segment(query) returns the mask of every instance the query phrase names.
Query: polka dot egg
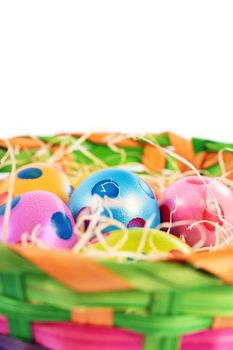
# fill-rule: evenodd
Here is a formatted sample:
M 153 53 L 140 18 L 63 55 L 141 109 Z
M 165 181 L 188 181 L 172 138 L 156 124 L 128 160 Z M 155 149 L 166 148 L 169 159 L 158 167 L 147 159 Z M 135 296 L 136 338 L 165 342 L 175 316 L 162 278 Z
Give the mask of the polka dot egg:
M 74 218 L 78 220 L 83 215 L 93 213 L 99 208 L 102 208 L 100 213 L 102 217 L 111 218 L 123 224 L 128 228 L 139 227 L 144 227 L 147 222 L 150 227 L 156 227 L 160 222 L 160 215 L 158 205 L 153 192 L 148 184 L 143 181 L 140 177 L 128 171 L 121 169 L 112 168 L 93 173 L 78 186 L 73 193 L 70 200 L 69 205 Z M 109 225 L 102 232 L 109 232 L 117 227 L 113 225 Z M 88 227 L 88 221 L 85 226 Z
M 71 212 L 64 202 L 58 197 L 50 192 L 42 191 L 32 191 L 16 197 L 12 200 L 7 235 L 7 243 L 17 243 L 21 242 L 23 233 L 28 233 L 30 241 L 30 235 L 37 225 L 38 229 L 36 236 L 39 242 L 48 247 L 53 248 L 71 248 L 76 242 L 76 236 L 74 233 L 74 221 Z M 4 216 L 6 209 L 6 203 L 0 207 L 0 240 L 3 240 L 3 232 Z
M 17 170 L 14 185 L 14 195 L 17 196 L 22 194 L 28 192 L 36 190 L 42 190 L 51 192 L 55 194 L 59 197 L 67 204 L 73 189 L 69 180 L 67 176 L 56 168 L 52 166 L 45 163 L 33 163 L 22 167 Z M 9 177 L 4 180 L 0 186 L 0 193 L 7 192 L 9 187 Z
M 188 176 L 177 181 L 169 187 L 167 189 L 162 196 L 160 202 L 160 207 L 162 222 L 168 222 L 172 221 L 171 233 L 177 236 L 183 236 L 188 244 L 192 246 L 197 245 L 203 247 L 213 246 L 216 241 L 215 229 L 217 224 L 220 231 L 227 228 L 228 234 L 233 234 L 232 226 L 233 224 L 233 193 L 228 187 L 219 181 L 208 177 Z

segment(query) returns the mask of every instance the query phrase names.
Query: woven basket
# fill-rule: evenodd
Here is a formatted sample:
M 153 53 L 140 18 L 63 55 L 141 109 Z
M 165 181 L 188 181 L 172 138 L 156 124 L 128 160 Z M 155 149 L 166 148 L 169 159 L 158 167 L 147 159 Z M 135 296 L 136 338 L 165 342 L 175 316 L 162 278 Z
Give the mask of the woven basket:
M 195 253 L 179 261 L 162 261 L 158 262 L 130 261 L 119 263 L 107 260 L 96 260 L 65 251 L 49 251 L 30 246 L 8 246 L 0 245 L 0 350 L 41 350 L 45 349 L 62 350 L 117 350 L 121 349 L 134 350 L 202 350 L 233 349 L 233 252 L 231 248 L 209 253 Z M 122 161 L 122 149 L 124 153 L 123 163 L 142 163 L 152 172 L 157 173 L 165 169 L 183 171 L 188 168 L 142 140 L 136 140 L 122 137 L 122 135 L 92 134 L 82 143 L 83 147 L 107 165 L 112 166 L 119 165 Z M 222 168 L 219 164 L 219 155 L 221 151 L 224 166 L 230 179 L 232 175 L 233 155 L 228 151 L 233 145 L 224 144 L 200 139 L 186 140 L 171 133 L 158 135 L 146 135 L 149 139 L 165 148 L 173 148 L 176 153 L 185 158 L 207 174 L 217 176 L 221 175 Z M 17 147 L 17 158 L 23 164 L 33 161 L 36 149 L 41 147 L 40 140 L 54 145 L 51 152 L 56 151 L 56 146 L 65 136 L 63 135 L 52 137 L 44 137 L 39 140 L 26 137 L 10 139 L 11 146 Z M 86 153 L 76 149 L 73 153 L 78 163 L 91 164 L 91 160 Z M 0 157 L 6 152 L 4 141 L 0 145 Z M 69 135 L 67 139 L 78 140 L 82 135 Z M 7 171 L 9 166 L 2 170 Z

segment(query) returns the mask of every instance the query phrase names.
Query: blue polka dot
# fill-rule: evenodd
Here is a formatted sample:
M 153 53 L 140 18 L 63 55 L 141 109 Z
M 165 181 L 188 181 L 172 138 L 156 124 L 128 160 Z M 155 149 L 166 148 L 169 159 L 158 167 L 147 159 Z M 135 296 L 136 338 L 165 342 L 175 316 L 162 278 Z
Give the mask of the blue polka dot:
M 18 173 L 17 177 L 21 179 L 36 179 L 42 176 L 42 172 L 43 173 L 41 169 L 33 167 L 29 168 L 22 170 Z
M 70 198 L 74 190 L 74 187 L 71 185 L 69 185 L 67 189 L 67 193 L 69 197 Z
M 110 198 L 116 198 L 119 194 L 120 190 L 118 184 L 115 182 L 109 179 L 104 180 L 100 181 L 93 187 L 92 191 L 92 195 L 94 195 L 96 194 L 103 198 L 106 196 Z
M 138 180 L 139 184 L 144 192 L 150 197 L 150 198 L 155 199 L 155 196 L 151 188 L 145 181 L 140 178 Z
M 15 208 L 19 202 L 21 198 L 22 197 L 18 196 L 14 198 L 13 199 L 11 203 L 11 210 Z M 0 207 L 0 215 L 4 215 L 5 213 L 6 207 L 6 203 L 4 204 Z
M 59 238 L 64 239 L 62 240 L 67 240 L 71 238 L 73 231 L 72 224 L 69 218 L 65 213 L 61 212 L 57 212 L 53 214 L 51 218 L 51 223 Z

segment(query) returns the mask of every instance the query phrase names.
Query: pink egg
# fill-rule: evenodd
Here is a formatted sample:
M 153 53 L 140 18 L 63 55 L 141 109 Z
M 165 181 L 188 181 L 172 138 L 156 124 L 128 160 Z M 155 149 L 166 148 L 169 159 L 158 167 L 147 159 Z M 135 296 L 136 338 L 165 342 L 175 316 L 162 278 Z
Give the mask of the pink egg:
M 45 191 L 32 191 L 16 197 L 12 200 L 10 218 L 9 217 L 7 240 L 8 243 L 19 243 L 22 238 L 22 234 L 26 232 L 30 235 L 36 226 L 40 225 L 36 236 L 45 246 L 53 248 L 72 248 L 76 242 L 76 236 L 74 233 L 74 226 L 75 224 L 73 218 L 69 209 L 61 199 L 52 193 Z M 3 238 L 3 229 L 4 215 L 6 210 L 6 206 L 5 204 L 0 207 L 0 242 Z
M 216 225 L 209 222 L 218 223 L 219 227 L 227 230 L 230 235 L 233 234 L 233 230 L 230 225 L 233 225 L 233 193 L 229 188 L 217 180 L 208 177 L 188 176 L 190 177 L 183 178 L 174 183 L 165 191 L 160 200 L 161 222 L 169 222 L 172 214 L 172 224 L 173 226 L 170 231 L 173 234 L 177 236 L 184 236 L 186 243 L 192 246 L 197 244 L 201 247 L 207 247 L 215 244 L 216 240 L 215 229 Z M 190 230 L 189 226 L 194 223 L 201 220 L 205 221 L 196 225 L 194 225 Z M 220 209 L 221 215 L 218 215 Z

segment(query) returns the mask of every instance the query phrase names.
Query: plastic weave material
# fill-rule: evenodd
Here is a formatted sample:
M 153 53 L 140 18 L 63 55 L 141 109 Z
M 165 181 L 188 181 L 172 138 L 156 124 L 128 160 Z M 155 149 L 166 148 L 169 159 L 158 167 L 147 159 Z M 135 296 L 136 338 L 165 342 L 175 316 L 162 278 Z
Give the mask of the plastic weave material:
M 0 254 L 0 349 L 39 350 L 49 349 L 54 350 L 115 350 L 119 349 L 136 350 L 231 350 L 233 342 L 233 248 L 207 253 L 195 253 L 181 260 L 149 262 L 143 261 L 125 261 L 121 263 L 108 260 L 97 260 L 62 251 L 50 251 L 30 246 L 8 246 L 0 245 Z M 152 173 L 160 173 L 163 169 L 185 171 L 185 166 L 167 156 L 162 155 L 157 149 L 144 142 L 144 138 L 121 138 L 122 135 L 113 135 L 120 140 L 114 143 L 118 150 L 112 148 L 111 135 L 105 134 L 95 134 L 89 136 L 81 145 L 109 166 L 136 163 L 144 164 Z M 218 162 L 219 152 L 223 151 L 223 159 L 230 178 L 233 162 L 229 149 L 233 146 L 194 138 L 191 142 L 170 133 L 159 135 L 147 135 L 148 139 L 155 141 L 165 148 L 173 146 L 174 151 L 211 175 L 220 175 L 222 170 Z M 35 139 L 22 137 L 10 140 L 13 147 L 17 147 L 17 159 L 21 165 L 33 161 L 41 140 L 46 144 L 53 145 L 49 149 L 50 155 L 57 151 L 56 145 L 66 140 L 66 147 L 80 139 L 83 135 L 60 135 Z M 75 149 L 72 153 L 78 163 L 88 164 L 92 162 L 87 153 Z M 6 149 L 3 141 L 0 150 L 0 156 L 5 155 Z M 9 171 L 11 165 L 7 165 L 2 171 Z M 124 150 L 124 158 L 120 150 Z

